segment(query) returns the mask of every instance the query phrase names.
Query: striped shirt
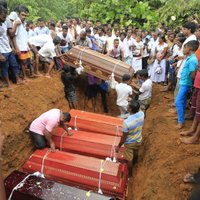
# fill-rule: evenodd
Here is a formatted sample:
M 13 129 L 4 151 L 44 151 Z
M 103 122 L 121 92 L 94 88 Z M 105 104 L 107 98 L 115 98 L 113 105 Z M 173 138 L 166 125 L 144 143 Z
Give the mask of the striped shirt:
M 140 111 L 132 115 L 130 115 L 125 121 L 124 119 L 123 128 L 123 133 L 126 134 L 128 133 L 128 135 L 126 139 L 125 144 L 130 144 L 134 142 L 141 143 L 142 141 L 142 130 L 144 123 L 144 113 L 141 111 Z

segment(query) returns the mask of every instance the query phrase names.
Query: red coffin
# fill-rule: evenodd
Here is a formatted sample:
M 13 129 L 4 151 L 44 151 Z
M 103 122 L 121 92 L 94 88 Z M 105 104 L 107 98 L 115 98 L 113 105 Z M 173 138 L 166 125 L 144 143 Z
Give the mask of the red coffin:
M 127 179 L 127 168 L 126 164 L 114 163 L 90 157 L 69 153 L 59 151 L 55 152 L 50 152 L 48 149 L 36 150 L 35 152 L 23 166 L 23 170 L 30 173 L 37 171 L 44 173 L 45 177 L 51 180 L 74 186 L 78 186 L 82 189 L 96 191 L 100 190 L 98 186 L 100 181 L 100 187 L 103 193 L 110 195 L 114 195 L 123 199 L 125 191 Z M 101 169 L 103 171 L 100 176 Z
M 112 136 L 108 135 L 98 134 L 90 132 L 78 131 L 73 130 L 69 131 L 74 134 L 72 136 L 68 136 L 65 131 L 61 128 L 57 128 L 54 133 L 53 138 L 53 140 L 56 146 L 56 148 L 60 149 L 61 151 L 65 151 L 90 156 L 97 158 L 103 159 L 110 158 L 114 158 L 120 161 L 124 160 L 123 159 L 123 148 L 119 149 L 121 150 L 117 155 L 115 152 L 115 148 L 118 144 L 120 141 L 120 137 Z
M 123 119 L 109 116 L 105 115 L 97 114 L 94 113 L 77 110 L 71 109 L 73 110 L 70 110 L 71 117 L 72 117 L 70 122 L 69 125 L 70 126 L 79 130 L 85 131 L 89 131 L 98 133 L 116 136 L 122 136 L 122 131 Z
M 84 200 L 87 198 L 89 200 L 109 200 L 110 198 L 103 195 L 101 195 L 91 192 L 89 196 L 85 197 L 88 192 L 77 188 L 68 186 L 61 184 L 42 178 L 31 175 L 30 174 L 17 171 L 15 171 L 7 177 L 5 181 L 5 187 L 7 196 L 7 200 L 9 198 L 14 187 L 21 183 L 24 180 L 22 187 L 14 191 L 11 197 L 12 200 L 71 200 L 75 199 Z

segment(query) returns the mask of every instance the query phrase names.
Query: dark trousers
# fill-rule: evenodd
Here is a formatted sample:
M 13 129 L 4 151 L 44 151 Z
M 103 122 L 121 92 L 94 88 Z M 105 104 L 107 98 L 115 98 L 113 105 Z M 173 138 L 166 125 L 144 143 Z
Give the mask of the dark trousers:
M 33 141 L 34 146 L 38 149 L 42 149 L 46 147 L 47 146 L 47 142 L 45 136 L 41 135 L 31 131 L 29 131 L 32 139 Z
M 147 69 L 148 63 L 147 62 L 149 57 L 143 57 L 142 60 L 142 69 Z
M 107 99 L 106 96 L 107 98 L 107 91 L 103 90 L 100 88 L 101 98 L 104 111 L 104 113 L 108 113 Z

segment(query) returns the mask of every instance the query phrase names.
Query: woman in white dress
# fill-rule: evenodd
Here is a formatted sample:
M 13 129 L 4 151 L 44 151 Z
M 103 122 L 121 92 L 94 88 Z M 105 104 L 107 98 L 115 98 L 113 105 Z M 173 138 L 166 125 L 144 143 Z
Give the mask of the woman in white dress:
M 133 46 L 133 52 L 132 50 L 133 56 L 132 63 L 132 67 L 134 71 L 134 73 L 135 73 L 140 70 L 142 69 L 142 59 L 144 51 L 144 45 L 142 41 L 141 35 L 137 35 L 136 38 L 136 39 Z
M 159 38 L 159 42 L 157 46 L 156 45 L 155 54 L 155 59 L 151 73 L 150 79 L 154 82 L 157 83 L 163 83 L 165 81 L 166 63 L 166 58 L 165 58 L 167 53 L 168 47 L 167 43 L 165 41 L 165 37 L 164 35 L 160 35 Z

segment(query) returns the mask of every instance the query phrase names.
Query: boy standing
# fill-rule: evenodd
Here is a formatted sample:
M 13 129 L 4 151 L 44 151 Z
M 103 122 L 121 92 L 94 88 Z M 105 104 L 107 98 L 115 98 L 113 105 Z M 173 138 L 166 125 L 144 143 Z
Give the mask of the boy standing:
M 131 76 L 128 74 L 124 74 L 122 78 L 122 83 L 117 84 L 115 90 L 116 88 L 117 96 L 117 105 L 120 111 L 120 117 L 122 118 L 126 118 L 126 116 L 128 113 L 128 101 L 129 99 L 132 95 L 132 87 L 129 85 L 131 81 Z
M 195 77 L 195 72 L 198 65 L 198 61 L 196 57 L 195 52 L 198 48 L 199 46 L 199 42 L 195 40 L 191 40 L 193 41 L 190 41 L 184 45 L 183 53 L 187 56 L 186 61 L 183 68 L 181 73 L 181 77 L 179 83 L 179 89 L 178 93 L 176 97 L 176 101 L 175 103 L 178 116 L 178 127 L 179 129 L 183 128 L 184 120 L 184 115 L 186 107 L 187 99 L 187 95 L 189 90 L 192 86 L 193 84 L 193 80 Z

